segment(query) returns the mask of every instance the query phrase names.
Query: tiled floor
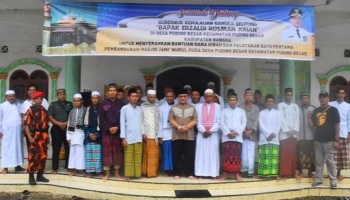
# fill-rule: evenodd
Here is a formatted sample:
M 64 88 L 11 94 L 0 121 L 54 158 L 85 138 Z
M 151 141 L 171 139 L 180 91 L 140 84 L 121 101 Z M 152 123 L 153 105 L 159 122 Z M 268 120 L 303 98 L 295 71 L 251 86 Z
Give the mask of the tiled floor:
M 233 180 L 222 182 L 209 179 L 190 180 L 183 178 L 175 181 L 171 178 L 160 177 L 149 179 L 145 178 L 141 179 L 128 181 L 111 179 L 105 182 L 98 178 L 87 178 L 79 176 L 69 177 L 66 171 L 60 171 L 58 175 L 46 174 L 46 177 L 50 179 L 49 184 L 41 183 L 36 186 L 28 186 L 28 174 L 12 174 L 0 175 L 0 192 L 19 192 L 26 189 L 32 191 L 42 191 L 68 195 L 75 195 L 87 198 L 100 199 L 171 199 L 176 198 L 175 190 L 208 190 L 212 197 L 209 199 L 266 199 L 289 199 L 298 197 L 313 196 L 350 196 L 350 170 L 344 171 L 345 179 L 338 183 L 338 189 L 329 189 L 328 181 L 325 177 L 323 186 L 316 188 L 311 187 L 312 179 L 305 178 L 300 181 L 294 179 L 290 179 L 279 181 L 274 180 L 244 179 L 244 181 L 239 183 Z

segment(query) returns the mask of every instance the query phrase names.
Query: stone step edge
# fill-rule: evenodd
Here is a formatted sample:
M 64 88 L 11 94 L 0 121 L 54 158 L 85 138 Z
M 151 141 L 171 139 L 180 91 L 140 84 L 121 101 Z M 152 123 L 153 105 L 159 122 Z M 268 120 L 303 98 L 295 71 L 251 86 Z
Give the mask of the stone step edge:
M 12 183 L 10 184 L 0 184 L 0 186 L 16 186 L 16 190 L 9 190 L 7 187 L 6 191 L 2 190 L 1 192 L 22 192 L 25 187 L 28 191 L 43 192 L 49 192 L 57 194 L 63 194 L 58 192 L 57 188 L 62 188 L 68 191 L 77 191 L 80 193 L 73 193 L 67 192 L 62 195 L 74 194 L 85 198 L 91 198 L 98 199 L 102 196 L 109 195 L 113 195 L 113 197 L 121 196 L 124 197 L 138 197 L 158 199 L 167 198 L 176 198 L 176 196 L 155 195 L 139 194 L 129 194 L 113 192 L 107 192 L 78 188 L 52 184 L 44 184 L 35 186 L 31 186 L 28 184 L 23 184 L 19 183 L 19 184 Z M 285 189 L 281 188 L 281 190 L 262 192 L 232 195 L 212 195 L 212 198 L 233 197 L 256 197 L 254 196 L 260 197 L 263 195 L 269 195 L 278 194 L 279 198 L 271 198 L 274 199 L 284 199 L 297 198 L 292 195 L 288 196 L 283 195 L 283 194 L 295 192 L 299 192 L 297 197 L 316 196 L 326 196 L 320 190 L 329 192 L 329 196 L 345 196 L 350 194 L 350 185 L 346 188 L 339 188 L 331 189 L 328 187 L 318 187 L 314 188 L 310 186 L 303 188 L 291 188 Z M 301 193 L 306 190 L 310 190 L 314 191 L 314 192 L 303 195 Z M 343 190 L 347 192 L 339 193 Z M 44 186 L 41 191 L 41 186 Z M 92 193 L 95 195 L 91 196 L 91 194 Z M 25 186 L 23 187 L 19 186 Z

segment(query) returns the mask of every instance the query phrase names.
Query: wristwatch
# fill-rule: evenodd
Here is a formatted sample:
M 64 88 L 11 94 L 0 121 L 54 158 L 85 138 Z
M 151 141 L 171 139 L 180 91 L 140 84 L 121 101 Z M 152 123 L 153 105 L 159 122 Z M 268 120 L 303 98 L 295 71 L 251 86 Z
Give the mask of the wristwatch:
M 182 129 L 181 128 L 180 124 L 178 127 L 178 130 Z

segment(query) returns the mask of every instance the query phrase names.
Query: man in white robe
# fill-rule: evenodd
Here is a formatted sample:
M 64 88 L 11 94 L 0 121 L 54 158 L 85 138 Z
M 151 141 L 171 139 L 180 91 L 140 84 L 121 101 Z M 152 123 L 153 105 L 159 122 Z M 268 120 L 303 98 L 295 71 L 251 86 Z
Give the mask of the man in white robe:
M 284 92 L 285 101 L 278 104 L 278 109 L 282 115 L 282 126 L 279 134 L 280 146 L 280 167 L 279 172 L 280 177 L 286 177 L 295 176 L 295 178 L 300 179 L 299 173 L 297 170 L 297 140 L 300 127 L 300 111 L 298 105 L 292 102 L 293 96 L 293 92 L 292 88 L 285 88 L 285 94 Z
M 339 114 L 340 118 L 340 122 L 339 143 L 339 147 L 335 149 L 335 153 L 334 158 L 336 164 L 337 172 L 337 177 L 339 181 L 343 180 L 343 176 L 341 174 L 341 170 L 345 170 L 349 169 L 349 154 L 348 154 L 350 138 L 350 104 L 344 101 L 347 94 L 347 88 L 342 87 L 338 87 L 340 88 L 337 88 L 337 100 L 335 101 L 329 102 L 328 104 L 338 109 Z
M 68 167 L 71 171 L 69 175 L 72 176 L 79 170 L 85 170 L 85 145 L 84 147 L 85 134 L 83 128 L 83 122 L 85 111 L 86 110 L 83 106 L 82 94 L 78 93 L 74 95 L 73 100 L 74 108 L 70 111 L 67 126 L 67 140 L 70 146 Z
M 215 96 L 217 96 L 219 101 L 219 104 L 222 111 L 225 107 L 225 103 L 223 97 L 216 93 L 217 91 L 216 92 L 216 87 L 214 82 L 208 82 L 207 85 L 208 89 L 212 89 L 214 92 Z M 203 103 L 205 101 L 203 96 L 202 98 L 201 96 L 200 103 Z
M 8 172 L 8 168 L 13 167 L 17 170 L 20 165 L 23 165 L 23 158 L 22 135 L 22 126 L 21 109 L 21 105 L 16 102 L 15 91 L 9 90 L 5 92 L 6 97 L 6 101 L 0 105 L 0 137 L 2 138 L 1 145 L 1 166 L 3 169 L 1 173 L 5 174 Z
M 255 158 L 256 150 L 258 149 L 257 142 L 258 137 L 257 137 L 259 113 L 260 111 L 259 107 L 254 104 L 253 103 L 253 91 L 249 88 L 245 90 L 244 99 L 245 97 L 245 102 L 239 105 L 239 107 L 245 111 L 247 122 L 245 129 L 243 132 L 242 156 L 242 167 L 241 171 L 248 174 L 251 177 L 254 173 Z
M 212 89 L 207 89 L 204 94 L 205 102 L 197 105 L 196 108 L 198 115 L 198 121 L 197 125 L 198 133 L 196 139 L 195 167 L 195 176 L 200 176 L 217 178 L 219 175 L 220 166 L 219 151 L 219 141 L 220 119 L 220 112 L 221 110 L 219 104 L 213 102 L 214 98 L 214 93 Z

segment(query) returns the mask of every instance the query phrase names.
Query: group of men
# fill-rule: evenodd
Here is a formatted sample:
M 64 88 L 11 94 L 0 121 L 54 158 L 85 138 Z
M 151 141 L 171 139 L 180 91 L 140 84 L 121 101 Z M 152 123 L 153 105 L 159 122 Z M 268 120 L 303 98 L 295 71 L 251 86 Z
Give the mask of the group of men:
M 3 173 L 7 173 L 8 168 L 23 165 L 23 158 L 21 146 L 22 121 L 25 129 L 29 153 L 28 162 L 29 183 L 33 185 L 38 181 L 49 182 L 43 175 L 47 154 L 47 146 L 50 142 L 47 123 L 52 122 L 51 139 L 53 149 L 52 162 L 52 174 L 57 173 L 59 152 L 63 142 L 66 152 L 66 168 L 70 170 L 70 176 L 80 170 L 86 172 L 87 176 L 101 175 L 104 180 L 110 178 L 112 169 L 116 178 L 121 179 L 120 171 L 123 167 L 125 179 L 157 176 L 160 156 L 165 177 L 171 175 L 178 180 L 182 174 L 191 179 L 198 177 L 210 177 L 218 180 L 222 169 L 221 180 L 226 180 L 230 173 L 240 182 L 242 173 L 248 176 L 275 177 L 281 178 L 290 177 L 302 178 L 302 170 L 307 168 L 310 178 L 316 170 L 314 186 L 322 185 L 322 172 L 325 159 L 327 164 L 331 187 L 336 187 L 337 178 L 342 179 L 341 170 L 349 168 L 348 144 L 350 137 L 350 105 L 344 101 L 347 89 L 339 88 L 337 101 L 329 102 L 328 92 L 320 92 L 319 97 L 321 106 L 316 108 L 310 104 L 310 94 L 305 92 L 300 95 L 302 106 L 292 103 L 293 95 L 293 88 L 285 88 L 284 99 L 275 109 L 273 94 L 266 95 L 264 104 L 259 101 L 253 102 L 254 97 L 261 97 L 261 91 L 253 91 L 249 88 L 244 91 L 244 103 L 238 104 L 238 95 L 231 88 L 227 93 L 228 103 L 225 107 L 222 97 L 215 93 L 215 83 L 208 82 L 203 98 L 197 90 L 186 84 L 182 90 L 176 92 L 170 87 L 164 88 L 164 98 L 158 101 L 152 85 L 146 85 L 146 96 L 142 99 L 142 88 L 127 86 L 121 91 L 114 82 L 108 85 L 108 98 L 101 101 L 99 92 L 94 91 L 91 95 L 91 106 L 84 108 L 81 94 L 74 94 L 73 102 L 67 101 L 64 88 L 57 90 L 57 101 L 53 102 L 47 107 L 47 102 L 35 86 L 29 87 L 28 94 L 30 98 L 21 105 L 16 103 L 14 91 L 6 91 L 6 102 L 0 105 L 0 135 L 2 139 L 2 161 Z M 33 174 L 38 171 L 36 182 Z M 258 160 L 258 167 L 254 166 Z

